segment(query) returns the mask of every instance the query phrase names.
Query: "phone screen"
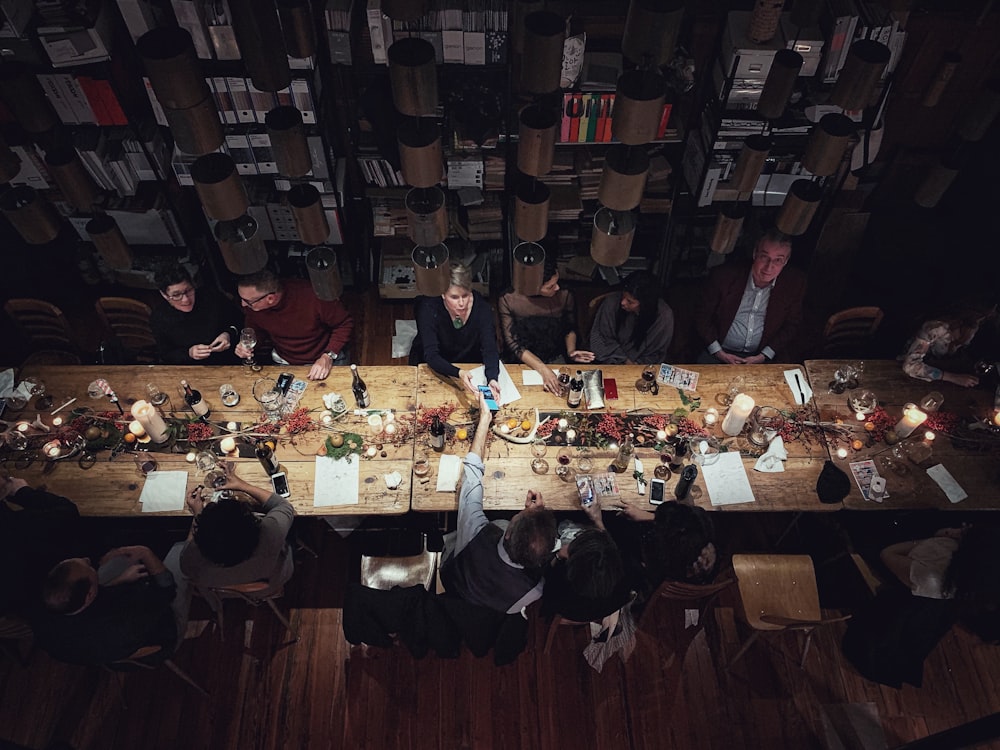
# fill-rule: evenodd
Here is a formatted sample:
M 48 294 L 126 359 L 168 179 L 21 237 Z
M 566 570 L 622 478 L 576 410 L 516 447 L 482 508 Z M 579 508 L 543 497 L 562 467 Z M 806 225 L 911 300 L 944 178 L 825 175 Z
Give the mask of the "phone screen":
M 649 502 L 652 504 L 662 504 L 664 501 L 664 490 L 665 484 L 663 480 L 653 479 L 650 483 L 650 489 Z
M 489 409 L 494 412 L 499 410 L 499 406 L 494 397 L 492 389 L 487 385 L 480 385 L 478 387 L 481 393 L 483 393 L 486 404 Z
M 290 495 L 289 487 L 287 481 L 286 475 L 283 473 L 279 473 L 271 476 L 272 485 L 276 494 L 282 497 L 289 497 Z

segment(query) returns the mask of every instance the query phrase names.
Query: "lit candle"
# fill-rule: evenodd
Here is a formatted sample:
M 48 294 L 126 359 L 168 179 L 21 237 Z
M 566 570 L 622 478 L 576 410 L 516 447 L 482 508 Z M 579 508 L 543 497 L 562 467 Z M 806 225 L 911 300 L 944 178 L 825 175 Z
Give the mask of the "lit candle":
M 847 458 L 848 454 L 848 450 L 844 448 L 840 448 L 836 450 L 836 454 L 839 459 L 843 459 Z
M 394 422 L 394 413 L 390 410 L 386 411 L 383 417 L 383 423 L 388 424 Z
M 998 426 L 1000 426 L 1000 410 L 998 410 L 995 414 L 993 420 L 994 424 Z
M 24 434 L 30 429 L 30 425 L 27 421 L 21 421 L 16 424 L 16 428 L 20 433 Z
M 927 419 L 927 414 L 919 409 L 914 404 L 908 404 L 904 409 L 902 417 L 895 427 L 895 431 L 901 439 L 907 437 Z
M 138 400 L 131 406 L 131 413 L 133 417 L 141 423 L 147 433 L 154 442 L 159 443 L 165 442 L 169 436 L 169 428 L 157 410 L 150 404 L 143 400 Z
M 658 430 L 656 434 L 656 439 L 661 442 L 665 441 L 667 437 L 666 430 Z
M 234 432 L 238 430 L 238 425 L 235 421 L 231 421 L 227 423 L 227 428 L 230 432 Z
M 558 421 L 558 429 L 561 431 L 565 431 L 568 426 L 568 420 L 565 418 L 560 418 Z
M 570 429 L 565 432 L 567 443 L 570 443 L 576 439 L 577 435 L 576 430 Z
M 190 463 L 194 463 L 196 461 L 197 455 L 195 451 L 191 451 L 186 454 L 185 458 L 186 462 Z
M 374 446 L 369 446 L 366 451 L 366 455 L 371 458 L 371 457 L 375 457 L 377 453 L 377 448 Z
M 929 430 L 924 433 L 924 439 L 929 442 L 934 440 L 936 438 L 936 434 L 932 431 Z
M 733 436 L 738 435 L 742 430 L 747 420 L 755 405 L 754 399 L 745 394 L 740 393 L 734 398 L 724 419 L 722 425 L 722 430 L 726 435 Z
M 859 411 L 855 413 L 855 415 L 856 419 L 860 422 L 865 420 L 866 416 L 864 413 Z
M 63 419 L 60 417 L 55 417 L 52 422 L 52 426 L 55 427 L 60 427 L 63 423 Z
M 389 424 L 385 424 L 383 430 L 385 434 L 391 436 L 396 432 L 396 425 L 392 422 L 387 423 Z
M 331 425 L 333 421 L 333 416 L 331 411 L 327 410 L 322 412 L 320 418 L 322 423 L 327 426 Z
M 714 407 L 709 407 L 705 413 L 703 420 L 706 427 L 710 427 L 714 426 L 717 422 L 718 418 L 718 410 Z
M 236 451 L 236 442 L 234 438 L 230 437 L 225 437 L 220 442 L 220 448 L 223 452 L 228 454 Z
M 44 453 L 49 457 L 52 458 L 58 457 L 61 453 L 61 445 L 56 439 L 45 444 L 43 448 Z
M 150 439 L 143 425 L 138 420 L 134 420 L 129 423 L 128 428 L 129 432 L 140 442 L 148 442 Z

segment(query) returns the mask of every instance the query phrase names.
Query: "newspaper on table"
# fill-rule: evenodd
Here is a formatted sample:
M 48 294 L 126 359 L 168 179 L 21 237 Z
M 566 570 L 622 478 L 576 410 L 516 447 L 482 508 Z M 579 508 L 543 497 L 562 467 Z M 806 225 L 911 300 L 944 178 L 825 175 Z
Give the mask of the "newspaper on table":
M 696 391 L 700 373 L 664 363 L 660 367 L 659 373 L 657 379 L 660 384 L 671 386 L 687 391 Z

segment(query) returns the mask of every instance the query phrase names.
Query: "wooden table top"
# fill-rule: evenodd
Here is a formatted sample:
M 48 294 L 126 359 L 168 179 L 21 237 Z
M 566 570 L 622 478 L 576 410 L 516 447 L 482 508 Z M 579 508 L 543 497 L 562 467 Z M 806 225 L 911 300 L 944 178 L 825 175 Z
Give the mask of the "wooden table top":
M 278 378 L 281 369 L 267 366 L 262 373 L 252 373 L 244 367 L 180 367 L 158 366 L 125 366 L 41 367 L 23 374 L 40 376 L 54 399 L 53 409 L 71 396 L 79 399 L 57 415 L 66 417 L 73 407 L 86 406 L 98 411 L 117 411 L 108 399 L 92 400 L 87 394 L 88 383 L 103 376 L 120 397 L 126 414 L 136 399 L 146 399 L 146 383 L 156 383 L 170 398 L 162 407 L 165 414 L 187 419 L 194 417 L 184 402 L 179 380 L 186 379 L 199 390 L 212 409 L 209 421 L 222 426 L 231 421 L 256 425 L 262 412 L 253 395 L 253 384 L 262 377 Z M 403 514 L 409 510 L 412 455 L 412 441 L 400 446 L 382 444 L 387 456 L 361 459 L 358 505 L 313 507 L 316 451 L 330 433 L 320 430 L 279 439 L 276 451 L 282 470 L 286 472 L 296 512 L 303 515 L 374 514 Z M 140 496 L 143 480 L 131 455 L 124 454 L 109 462 L 110 450 L 98 451 L 98 464 L 84 471 L 74 457 L 48 464 L 38 459 L 28 468 L 14 468 L 14 473 L 35 486 L 45 484 L 51 491 L 74 499 L 84 515 L 101 516 L 131 515 L 141 512 Z M 373 409 L 392 409 L 403 416 L 415 409 L 416 368 L 403 366 L 361 368 L 371 396 Z M 349 367 L 335 367 L 325 381 L 309 382 L 298 405 L 319 411 L 323 409 L 322 396 L 330 391 L 342 394 L 350 410 L 335 423 L 336 428 L 349 430 L 367 437 L 366 417 L 352 414 L 354 404 Z M 177 447 L 180 453 L 153 452 L 160 470 L 188 470 L 188 490 L 201 482 L 201 472 L 185 460 L 187 445 Z M 248 458 L 237 458 L 237 473 L 252 484 L 269 487 L 268 476 L 250 450 Z M 222 406 L 218 387 L 230 382 L 242 397 L 235 407 Z M 401 486 L 389 491 L 382 475 L 395 471 L 404 477 Z M 5 420 L 34 419 L 33 402 L 18 414 L 7 412 Z M 306 367 L 289 367 L 284 369 L 305 381 Z M 51 424 L 52 418 L 46 411 L 42 421 Z
M 919 466 L 905 459 L 899 462 L 906 468 L 903 475 L 881 464 L 891 451 L 883 441 L 850 453 L 846 459 L 837 459 L 832 445 L 829 451 L 835 462 L 850 475 L 849 462 L 872 458 L 887 482 L 888 497 L 881 503 L 866 501 L 852 476 L 851 492 L 844 502 L 845 507 L 864 510 L 929 508 L 964 510 L 999 509 L 1000 461 L 997 454 L 1000 439 L 984 444 L 979 451 L 967 445 L 956 445 L 947 435 L 940 435 L 932 442 L 932 456 Z M 894 360 L 866 360 L 860 387 L 874 392 L 880 404 L 895 418 L 901 417 L 903 405 L 909 402 L 917 403 L 931 391 L 938 391 L 945 397 L 940 412 L 950 412 L 961 419 L 984 418 L 993 414 L 993 391 L 984 387 L 964 388 L 945 382 L 930 383 L 908 377 L 902 371 L 900 363 Z M 830 420 L 841 418 L 862 434 L 863 428 L 851 414 L 847 399 L 851 391 L 838 394 L 828 392 L 834 371 L 852 360 L 812 360 L 805 363 L 821 419 Z M 968 498 L 953 504 L 925 471 L 926 467 L 941 463 L 968 494 Z M 907 443 L 920 440 L 926 428 L 918 428 Z

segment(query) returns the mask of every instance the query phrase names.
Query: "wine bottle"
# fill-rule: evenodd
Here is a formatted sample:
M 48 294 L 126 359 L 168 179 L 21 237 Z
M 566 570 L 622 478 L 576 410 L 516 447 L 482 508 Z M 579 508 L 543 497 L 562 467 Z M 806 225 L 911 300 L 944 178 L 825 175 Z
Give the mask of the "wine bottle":
M 568 406 L 572 408 L 578 408 L 581 403 L 583 392 L 583 379 L 581 370 L 577 370 L 575 377 L 570 380 L 569 391 L 567 401 Z
M 625 472 L 628 468 L 630 462 L 634 453 L 634 446 L 631 435 L 626 435 L 619 448 L 618 453 L 612 463 L 612 468 L 617 472 Z
M 680 472 L 684 467 L 684 459 L 689 445 L 684 441 L 677 441 L 674 447 L 674 452 L 669 465 L 670 470 L 674 472 Z
M 432 420 L 430 431 L 430 445 L 435 451 L 439 452 L 443 451 L 445 443 L 445 429 L 439 418 L 436 414 Z
M 361 377 L 355 364 L 351 364 L 350 368 L 352 372 L 352 389 L 358 408 L 367 408 L 371 402 L 370 396 L 365 382 Z
M 181 380 L 181 384 L 184 390 L 184 397 L 185 401 L 195 414 L 200 418 L 204 420 L 208 419 L 211 413 L 209 405 L 202 397 L 200 391 L 193 389 L 186 380 Z
M 255 446 L 255 452 L 257 457 L 265 471 L 270 476 L 279 472 L 279 463 L 270 444 L 265 441 L 258 441 Z

